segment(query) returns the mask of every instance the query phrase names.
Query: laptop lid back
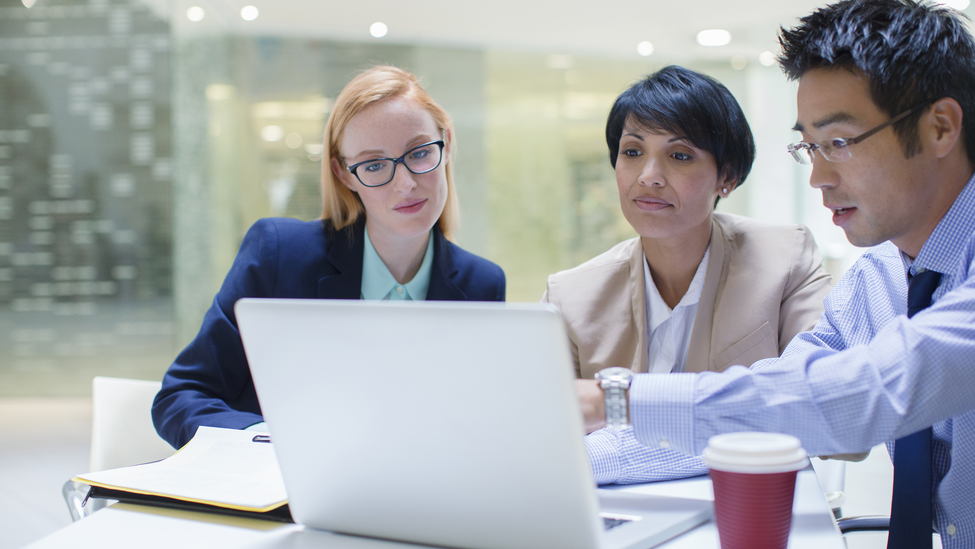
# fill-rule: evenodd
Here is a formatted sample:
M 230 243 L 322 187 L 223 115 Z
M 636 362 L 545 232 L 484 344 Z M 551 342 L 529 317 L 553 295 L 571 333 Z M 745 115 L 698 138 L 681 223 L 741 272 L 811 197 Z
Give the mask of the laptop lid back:
M 270 429 L 295 520 L 310 527 L 358 535 L 473 549 L 558 547 L 588 549 L 598 547 L 601 525 L 582 435 L 583 430 L 565 333 L 557 312 L 543 305 L 243 299 L 234 307 L 262 410 Z

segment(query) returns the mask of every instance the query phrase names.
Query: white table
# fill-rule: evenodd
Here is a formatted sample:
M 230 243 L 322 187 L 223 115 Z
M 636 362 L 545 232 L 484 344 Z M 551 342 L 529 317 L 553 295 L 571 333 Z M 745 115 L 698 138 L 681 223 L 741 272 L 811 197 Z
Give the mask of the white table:
M 842 538 L 819 482 L 812 468 L 808 468 L 798 474 L 789 543 L 789 549 L 846 549 L 846 545 Z M 637 485 L 615 488 L 640 493 L 698 499 L 713 500 L 713 493 L 709 477 L 700 477 L 692 479 Z M 710 521 L 658 547 L 660 549 L 673 549 L 720 548 L 716 524 Z
M 381 549 L 414 548 L 418 546 L 339 535 L 308 529 L 298 525 L 133 505 L 117 504 L 78 521 L 31 545 L 27 549 L 104 549 L 136 547 L 150 549 L 210 549 L 214 547 L 255 549 L 276 548 Z M 789 549 L 845 549 L 845 545 L 836 526 L 825 498 L 812 468 L 799 472 Z M 713 499 L 710 480 L 707 476 L 693 479 L 613 488 L 642 493 L 708 500 Z M 660 546 L 666 549 L 719 549 L 716 525 L 710 521 Z

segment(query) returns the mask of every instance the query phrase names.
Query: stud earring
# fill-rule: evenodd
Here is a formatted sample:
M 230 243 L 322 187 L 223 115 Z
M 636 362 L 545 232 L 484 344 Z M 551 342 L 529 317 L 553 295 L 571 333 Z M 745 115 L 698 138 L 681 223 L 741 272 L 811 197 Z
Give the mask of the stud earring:
M 722 190 L 722 194 L 726 194 L 728 193 L 728 189 L 725 187 L 723 187 Z

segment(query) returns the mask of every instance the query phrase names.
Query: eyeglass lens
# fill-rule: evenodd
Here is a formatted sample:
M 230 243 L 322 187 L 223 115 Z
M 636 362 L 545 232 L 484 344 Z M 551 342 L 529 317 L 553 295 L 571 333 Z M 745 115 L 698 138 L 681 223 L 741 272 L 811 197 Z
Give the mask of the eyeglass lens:
M 836 138 L 813 144 L 803 143 L 797 143 L 789 146 L 788 148 L 794 159 L 801 164 L 811 164 L 816 150 L 818 150 L 826 160 L 833 162 L 840 162 L 849 160 L 852 156 L 848 146 L 847 140 L 840 138 Z
M 413 174 L 420 174 L 428 172 L 436 168 L 440 164 L 442 151 L 441 147 L 436 143 L 431 143 L 408 151 L 402 158 L 402 162 Z M 391 181 L 394 174 L 396 161 L 391 159 L 378 159 L 373 162 L 367 162 L 357 166 L 355 173 L 363 184 L 369 186 L 376 186 L 383 185 Z

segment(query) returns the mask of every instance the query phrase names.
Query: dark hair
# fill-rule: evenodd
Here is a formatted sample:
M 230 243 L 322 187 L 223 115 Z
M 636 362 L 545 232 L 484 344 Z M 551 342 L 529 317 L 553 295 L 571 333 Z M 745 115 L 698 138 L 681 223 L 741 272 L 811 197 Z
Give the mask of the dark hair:
M 743 183 L 751 169 L 755 156 L 755 144 L 749 125 L 737 101 L 726 87 L 711 77 L 677 66 L 667 66 L 633 85 L 618 97 L 609 115 L 606 128 L 606 137 L 611 164 L 615 168 L 625 122 L 629 116 L 646 129 L 671 133 L 689 142 L 699 149 L 709 152 L 714 157 L 720 176 L 728 175 L 738 187 Z
M 806 71 L 823 68 L 858 69 L 868 77 L 872 100 L 880 110 L 892 117 L 912 108 L 947 97 L 955 99 L 962 108 L 965 151 L 970 161 L 975 162 L 975 123 L 971 123 L 975 105 L 975 43 L 959 13 L 953 10 L 910 0 L 845 0 L 818 10 L 800 20 L 800 24 L 792 30 L 780 29 L 779 41 L 782 47 L 779 63 L 789 80 L 798 80 Z M 907 158 L 921 151 L 917 124 L 926 109 L 919 110 L 895 124 L 894 129 Z

